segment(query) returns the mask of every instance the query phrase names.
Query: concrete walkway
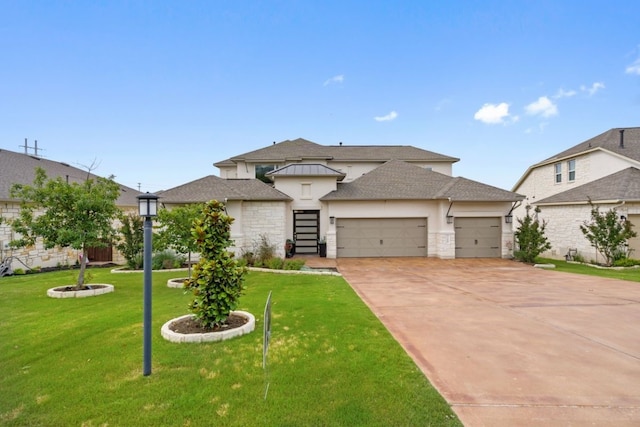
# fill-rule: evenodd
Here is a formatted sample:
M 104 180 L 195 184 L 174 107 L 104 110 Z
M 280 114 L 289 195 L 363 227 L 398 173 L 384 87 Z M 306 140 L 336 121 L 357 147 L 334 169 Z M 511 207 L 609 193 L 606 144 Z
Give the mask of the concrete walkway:
M 456 412 L 465 426 L 640 426 L 640 283 L 597 278 L 544 270 L 507 260 L 445 260 L 414 258 L 388 259 L 338 259 L 337 266 L 344 277 L 387 327 Z

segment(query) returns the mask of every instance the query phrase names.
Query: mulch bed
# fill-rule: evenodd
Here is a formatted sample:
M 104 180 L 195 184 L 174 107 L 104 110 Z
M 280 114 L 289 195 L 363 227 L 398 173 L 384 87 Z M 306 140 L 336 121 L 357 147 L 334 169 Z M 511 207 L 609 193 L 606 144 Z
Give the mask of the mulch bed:
M 61 292 L 71 292 L 75 291 L 92 290 L 99 289 L 107 287 L 103 285 L 85 285 L 80 288 L 79 289 L 74 286 L 66 286 L 55 288 L 54 287 L 54 291 Z
M 241 327 L 248 322 L 247 318 L 234 314 L 230 314 L 224 324 L 212 328 L 204 327 L 195 319 L 190 317 L 175 321 L 170 324 L 169 329 L 176 333 L 187 334 L 207 333 L 214 332 L 220 332 Z

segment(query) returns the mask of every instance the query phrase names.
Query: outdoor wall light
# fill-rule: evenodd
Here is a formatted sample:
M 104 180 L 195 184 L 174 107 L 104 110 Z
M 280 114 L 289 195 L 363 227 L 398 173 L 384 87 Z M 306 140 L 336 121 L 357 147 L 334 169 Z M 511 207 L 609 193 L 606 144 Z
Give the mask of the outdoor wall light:
M 505 218 L 505 223 L 509 223 L 509 224 L 513 222 L 513 216 L 511 215 L 506 215 Z
M 144 249 L 143 255 L 144 283 L 143 322 L 143 375 L 147 376 L 151 374 L 151 315 L 152 309 L 151 302 L 152 280 L 152 218 L 157 216 L 157 206 L 158 196 L 149 192 L 137 196 L 139 207 L 139 215 L 145 218 L 144 223 L 143 245 Z
M 454 216 L 450 215 L 447 215 L 446 218 L 447 224 L 452 224 L 454 221 Z
M 336 217 L 332 216 L 328 219 L 330 219 L 330 224 L 333 224 L 331 225 L 335 224 L 335 218 Z

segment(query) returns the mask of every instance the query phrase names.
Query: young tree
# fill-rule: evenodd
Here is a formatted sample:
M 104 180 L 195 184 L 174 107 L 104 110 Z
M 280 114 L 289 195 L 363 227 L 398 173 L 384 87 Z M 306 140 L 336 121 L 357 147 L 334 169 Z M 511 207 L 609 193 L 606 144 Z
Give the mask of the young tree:
M 192 204 L 170 209 L 161 209 L 158 213 L 157 219 L 160 226 L 160 230 L 157 235 L 157 247 L 162 250 L 168 248 L 173 249 L 179 253 L 188 253 L 189 277 L 191 274 L 191 253 L 196 251 L 198 247 L 196 240 L 192 234 L 191 230 L 195 219 L 202 213 L 203 206 L 199 204 Z
M 106 247 L 113 241 L 114 231 L 112 223 L 119 211 L 115 203 L 120 194 L 120 186 L 110 178 L 88 178 L 82 183 L 67 183 L 60 178 L 48 179 L 43 168 L 37 168 L 33 185 L 14 184 L 11 188 L 10 195 L 22 201 L 19 217 L 12 219 L 12 229 L 22 236 L 10 244 L 15 247 L 20 247 L 34 245 L 37 238 L 41 236 L 45 248 L 49 249 L 56 246 L 80 250 L 82 255 L 76 289 L 82 289 L 84 285 L 84 276 L 87 260 L 87 251 L 89 247 Z
M 190 309 L 202 326 L 210 328 L 224 324 L 231 311 L 237 307 L 238 300 L 244 289 L 243 283 L 246 268 L 239 266 L 237 261 L 227 250 L 231 243 L 230 236 L 230 225 L 234 220 L 224 212 L 224 204 L 213 200 L 204 205 L 201 216 L 194 221 L 192 234 L 200 249 L 201 258 L 194 268 L 193 274 L 185 283 L 185 287 L 193 290 L 194 298 L 190 305 Z
M 119 230 L 122 240 L 115 246 L 123 255 L 127 262 L 127 266 L 131 269 L 139 269 L 142 265 L 142 257 L 140 256 L 143 250 L 144 240 L 143 225 L 143 218 L 136 213 L 129 213 L 120 215 L 121 226 Z
M 537 216 L 533 217 L 530 214 L 531 206 L 526 206 L 526 216 L 522 219 L 518 219 L 519 226 L 514 235 L 519 249 L 514 252 L 514 256 L 521 261 L 531 263 L 535 262 L 535 258 L 541 253 L 552 248 L 545 234 L 546 222 L 540 222 Z M 541 211 L 537 206 L 534 211 L 537 214 Z
M 624 221 L 620 221 L 615 207 L 602 214 L 597 206 L 590 202 L 591 208 L 591 221 L 585 221 L 580 227 L 582 232 L 591 244 L 605 259 L 605 264 L 609 266 L 619 259 L 627 258 L 627 244 L 629 239 L 637 236 L 637 234 L 633 229 L 633 225 L 629 220 Z

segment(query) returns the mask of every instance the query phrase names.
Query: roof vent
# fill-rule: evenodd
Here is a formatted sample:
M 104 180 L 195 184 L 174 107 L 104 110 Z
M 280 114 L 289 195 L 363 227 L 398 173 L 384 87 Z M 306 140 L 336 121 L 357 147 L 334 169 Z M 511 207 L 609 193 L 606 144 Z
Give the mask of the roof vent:
M 343 143 L 341 142 L 339 142 L 339 146 L 342 146 Z
M 621 129 L 619 130 L 620 134 L 619 148 L 624 148 L 624 129 Z
M 276 141 L 273 141 L 273 145 L 276 145 Z

